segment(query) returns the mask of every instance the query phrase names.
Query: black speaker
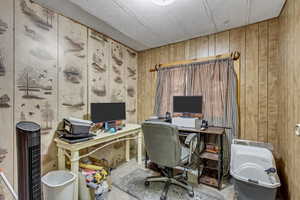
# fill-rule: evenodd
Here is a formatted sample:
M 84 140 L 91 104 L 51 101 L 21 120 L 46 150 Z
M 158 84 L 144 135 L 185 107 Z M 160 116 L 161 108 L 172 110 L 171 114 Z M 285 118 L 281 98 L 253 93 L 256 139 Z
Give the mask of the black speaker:
M 20 122 L 16 125 L 17 141 L 17 150 L 18 172 L 18 193 L 19 199 L 26 200 L 41 200 L 41 147 L 40 126 L 33 122 Z

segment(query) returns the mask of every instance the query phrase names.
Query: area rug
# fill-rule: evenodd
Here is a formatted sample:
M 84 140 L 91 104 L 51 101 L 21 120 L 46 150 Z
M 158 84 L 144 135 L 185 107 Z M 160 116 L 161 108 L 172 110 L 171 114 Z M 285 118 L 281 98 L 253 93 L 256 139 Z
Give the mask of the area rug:
M 159 200 L 164 187 L 164 183 L 152 183 L 147 188 L 144 184 L 145 178 L 149 176 L 153 176 L 150 170 L 141 169 L 137 169 L 132 172 L 128 174 L 123 177 L 114 178 L 113 183 L 114 186 L 134 197 L 139 200 Z M 198 187 L 194 187 L 194 194 L 195 194 L 193 198 L 189 197 L 186 191 L 180 187 L 171 184 L 168 194 L 168 200 L 225 200 L 223 196 L 216 191 L 212 190 L 209 190 L 205 188 Z

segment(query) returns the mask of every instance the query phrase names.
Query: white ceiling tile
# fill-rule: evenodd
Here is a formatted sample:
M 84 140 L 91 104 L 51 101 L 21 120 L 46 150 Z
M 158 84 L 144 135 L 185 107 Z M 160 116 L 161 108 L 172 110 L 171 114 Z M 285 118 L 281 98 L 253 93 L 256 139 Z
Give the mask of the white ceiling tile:
M 285 1 L 283 0 L 251 0 L 250 15 L 250 23 L 254 23 L 260 21 L 271 18 L 276 17 L 279 15 L 281 10 L 283 6 Z
M 215 22 L 217 27 L 217 32 L 221 31 L 234 27 L 245 25 L 246 22 L 247 24 L 247 0 L 203 0 L 206 1 L 212 13 Z
M 188 39 L 233 28 L 268 19 L 277 16 L 282 8 L 285 0 L 176 0 L 173 4 L 166 6 L 159 6 L 153 3 L 152 0 L 70 0 L 91 14 L 99 18 L 129 37 L 150 48 Z M 251 2 L 249 8 L 247 2 Z

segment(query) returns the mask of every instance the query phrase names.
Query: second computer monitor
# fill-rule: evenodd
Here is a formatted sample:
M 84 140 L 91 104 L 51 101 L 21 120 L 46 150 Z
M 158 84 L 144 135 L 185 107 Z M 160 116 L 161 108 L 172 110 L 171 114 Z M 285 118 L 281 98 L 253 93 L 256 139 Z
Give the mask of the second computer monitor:
M 173 99 L 173 112 L 178 113 L 202 113 L 202 96 L 174 96 Z

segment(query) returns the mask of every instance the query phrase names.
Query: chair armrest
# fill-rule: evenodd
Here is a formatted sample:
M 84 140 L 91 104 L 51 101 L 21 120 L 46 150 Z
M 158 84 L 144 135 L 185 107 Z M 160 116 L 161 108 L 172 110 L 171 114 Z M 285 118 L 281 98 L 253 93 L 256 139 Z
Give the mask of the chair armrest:
M 185 144 L 189 146 L 189 163 L 191 163 L 192 156 L 194 152 L 195 151 L 197 146 L 198 138 L 197 134 L 193 133 L 192 133 L 188 135 L 185 141 Z
M 192 133 L 188 135 L 187 136 L 185 140 L 185 144 L 189 146 L 194 142 L 197 142 L 197 134 L 196 133 Z

